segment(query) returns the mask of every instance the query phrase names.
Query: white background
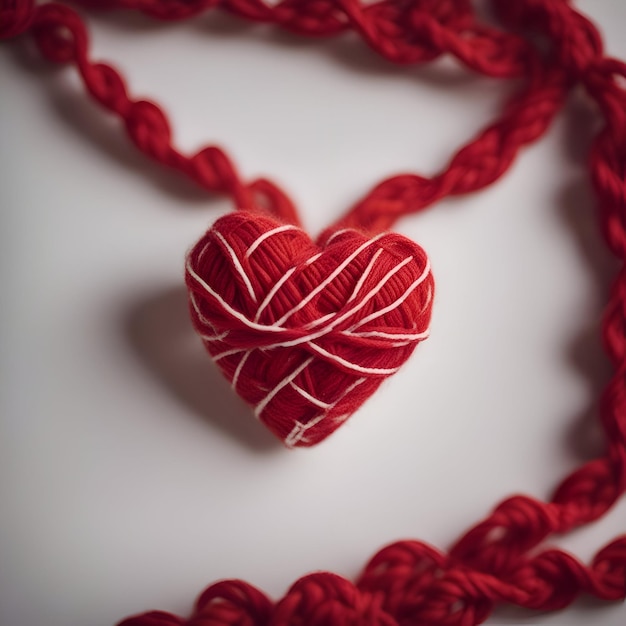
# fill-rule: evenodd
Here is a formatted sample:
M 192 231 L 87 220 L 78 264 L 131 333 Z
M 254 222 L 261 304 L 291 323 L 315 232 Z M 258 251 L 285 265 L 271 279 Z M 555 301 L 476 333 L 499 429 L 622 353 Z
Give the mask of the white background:
M 397 226 L 430 252 L 438 287 L 431 338 L 420 346 L 408 364 L 329 440 L 313 450 L 284 450 L 232 393 L 208 359 L 188 323 L 181 271 L 185 252 L 215 218 L 231 207 L 136 153 L 117 122 L 86 98 L 73 70 L 40 62 L 27 39 L 0 44 L 0 347 L 0 624 L 7 626 L 109 626 L 126 615 L 153 608 L 187 614 L 196 595 L 209 583 L 224 577 L 242 577 L 278 598 L 299 575 L 323 568 L 354 578 L 376 549 L 399 538 L 419 538 L 445 548 L 503 498 L 515 492 L 546 498 L 565 474 L 603 450 L 594 420 L 596 398 L 609 372 L 598 342 L 598 322 L 614 267 L 598 237 L 584 164 L 596 119 L 593 107 L 579 94 L 541 142 L 524 151 L 512 170 L 489 190 L 442 204 Z M 225 145 L 248 179 L 268 174 L 292 193 L 312 234 L 320 231 L 379 180 L 400 170 L 434 174 L 458 147 L 495 116 L 513 85 L 468 74 L 448 62 L 426 69 L 392 67 L 349 37 L 325 42 L 305 40 L 214 14 L 193 22 L 165 25 L 132 14 L 90 15 L 94 58 L 110 60 L 123 68 L 133 95 L 153 98 L 170 112 L 177 144 L 189 152 L 214 141 Z M 582 601 L 557 616 L 500 610 L 489 623 L 618 626 L 626 616 L 625 606 Z M 626 527 L 624 499 L 604 520 L 554 542 L 586 560 Z M 626 57 L 626 4 L 618 0 L 585 0 L 577 3 L 600 23 L 611 55 Z

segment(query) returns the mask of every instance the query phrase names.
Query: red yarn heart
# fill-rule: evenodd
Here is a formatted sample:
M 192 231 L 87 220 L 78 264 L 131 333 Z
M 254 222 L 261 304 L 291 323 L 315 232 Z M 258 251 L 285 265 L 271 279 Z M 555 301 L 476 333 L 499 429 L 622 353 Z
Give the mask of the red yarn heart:
M 315 244 L 302 229 L 244 210 L 220 218 L 188 254 L 186 278 L 193 322 L 210 354 L 238 394 L 254 408 L 256 416 L 288 446 L 313 446 L 334 431 L 375 391 L 384 379 L 397 371 L 428 332 L 434 288 L 429 262 L 423 249 L 404 236 L 387 232 L 371 238 L 353 229 L 324 232 Z

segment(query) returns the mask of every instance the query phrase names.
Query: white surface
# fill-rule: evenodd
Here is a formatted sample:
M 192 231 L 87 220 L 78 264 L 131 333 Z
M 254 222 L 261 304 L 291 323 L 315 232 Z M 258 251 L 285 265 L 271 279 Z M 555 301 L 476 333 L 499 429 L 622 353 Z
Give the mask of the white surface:
M 405 220 L 397 227 L 430 251 L 438 288 L 432 335 L 400 372 L 328 441 L 313 450 L 285 451 L 253 418 L 206 358 L 188 323 L 182 280 L 183 254 L 213 219 L 231 208 L 135 153 L 117 124 L 84 96 L 73 71 L 38 62 L 28 44 L 0 45 L 0 203 L 2 207 L 0 258 L 0 420 L 0 623 L 4 626 L 109 626 L 126 615 L 153 607 L 187 614 L 196 595 L 209 583 L 224 577 L 241 577 L 277 596 L 306 571 L 325 568 L 353 578 L 376 549 L 398 538 L 416 537 L 444 548 L 506 496 L 517 491 L 545 498 L 566 473 L 599 451 L 593 406 L 607 373 L 597 337 L 598 320 L 613 267 L 597 236 L 584 162 L 594 116 L 584 99 L 577 99 L 541 142 L 526 150 L 509 173 L 494 187 Z M 418 70 L 393 68 L 349 39 L 330 42 L 306 41 L 230 19 L 213 17 L 169 26 L 129 16 L 91 16 L 94 57 L 118 63 L 135 94 L 151 97 L 168 108 L 178 145 L 190 150 L 215 141 L 225 146 L 249 179 L 265 173 L 293 194 L 312 233 L 321 230 L 378 180 L 397 171 L 435 172 L 456 148 L 496 114 L 510 86 L 445 67 Z M 548 616 L 503 611 L 488 623 L 618 626 L 626 616 L 625 606 L 579 602 L 565 612 Z M 624 499 L 605 519 L 555 542 L 585 560 L 626 527 Z M 579 2 L 602 25 L 610 53 L 626 58 L 626 5 L 619 0 Z

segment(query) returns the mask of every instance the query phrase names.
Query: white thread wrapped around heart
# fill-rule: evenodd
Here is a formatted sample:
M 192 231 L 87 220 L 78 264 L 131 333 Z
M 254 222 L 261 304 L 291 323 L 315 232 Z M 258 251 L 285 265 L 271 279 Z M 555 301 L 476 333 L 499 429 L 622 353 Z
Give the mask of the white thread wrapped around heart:
M 402 235 L 387 232 L 370 238 L 355 230 L 326 231 L 315 244 L 302 229 L 251 212 L 241 211 L 221 217 L 189 252 L 185 278 L 189 289 L 192 320 L 207 349 L 237 393 L 254 408 L 256 416 L 288 446 L 312 446 L 325 438 L 343 423 L 379 386 L 384 379 L 396 372 L 428 333 L 434 290 L 434 283 L 428 259 L 421 247 Z

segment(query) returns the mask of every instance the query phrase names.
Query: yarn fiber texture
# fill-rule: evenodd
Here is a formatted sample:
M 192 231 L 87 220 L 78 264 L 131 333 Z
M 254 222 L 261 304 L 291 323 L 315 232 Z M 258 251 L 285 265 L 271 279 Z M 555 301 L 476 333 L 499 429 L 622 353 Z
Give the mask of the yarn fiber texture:
M 312 446 L 325 438 L 343 423 L 410 356 L 418 342 L 427 337 L 435 286 L 426 253 L 408 238 L 389 232 L 371 238 L 352 229 L 326 231 L 315 244 L 299 227 L 282 224 L 250 212 L 237 212 L 220 218 L 192 250 L 188 257 L 186 278 L 189 289 L 193 322 L 210 354 L 235 389 L 255 410 L 256 416 L 288 446 Z
M 575 86 L 583 87 L 604 123 L 590 147 L 589 168 L 596 199 L 598 220 L 608 247 L 619 263 L 601 323 L 602 338 L 613 372 L 598 402 L 598 419 L 606 439 L 605 453 L 583 464 L 560 482 L 546 501 L 524 495 L 507 497 L 444 552 L 415 539 L 395 542 L 373 555 L 355 582 L 325 571 L 299 578 L 278 601 L 243 580 L 224 580 L 211 585 L 201 594 L 189 619 L 156 610 L 125 619 L 119 626 L 470 626 L 484 622 L 499 603 L 543 611 L 564 609 L 583 593 L 609 602 L 626 598 L 626 536 L 616 537 L 585 564 L 564 551 L 545 545 L 551 536 L 572 531 L 603 516 L 626 490 L 626 95 L 626 63 L 606 56 L 597 28 L 567 0 L 492 0 L 490 5 L 504 29 L 479 21 L 468 0 L 387 0 L 365 5 L 355 0 L 285 0 L 273 6 L 258 0 L 80 0 L 81 4 L 103 9 L 139 10 L 161 20 L 183 19 L 217 6 L 248 20 L 273 24 L 307 36 L 330 37 L 352 29 L 375 51 L 392 63 L 412 65 L 451 55 L 471 71 L 494 77 L 523 79 L 524 86 L 509 99 L 498 118 L 452 156 L 447 165 L 435 175 L 403 174 L 378 182 L 314 244 L 302 233 L 295 205 L 277 185 L 266 179 L 244 180 L 224 150 L 214 145 L 186 155 L 174 146 L 167 117 L 155 102 L 132 98 L 121 75 L 111 64 L 90 60 L 88 34 L 79 13 L 62 4 L 33 5 L 29 0 L 0 0 L 0 39 L 27 34 L 49 61 L 74 65 L 92 98 L 121 120 L 131 141 L 147 156 L 192 178 L 205 189 L 231 197 L 240 212 L 217 222 L 190 253 L 187 274 L 195 323 L 212 355 L 238 350 L 216 361 L 237 387 L 248 360 L 256 360 L 248 401 L 257 406 L 289 376 L 262 353 L 281 334 L 279 350 L 293 349 L 297 363 L 328 369 L 352 385 L 357 374 L 335 357 L 363 367 L 395 368 L 415 346 L 428 321 L 430 274 L 392 312 L 354 327 L 408 289 L 429 267 L 419 247 L 393 234 L 371 242 L 403 216 L 413 214 L 445 197 L 476 191 L 496 181 L 513 162 L 520 149 L 543 135 Z M 306 379 L 305 368 L 266 401 L 260 416 L 295 399 L 311 416 L 328 404 L 326 424 L 363 401 L 358 393 L 325 392 Z M 383 271 L 414 257 L 349 320 L 341 315 L 364 300 L 384 279 Z M 395 337 L 358 337 L 377 344 L 370 354 L 345 341 L 345 332 L 387 333 Z M 336 283 L 328 278 L 358 246 L 367 243 L 366 251 Z M 288 317 L 307 281 L 327 286 Z M 361 288 L 353 279 L 382 250 Z M 362 384 L 374 387 L 381 379 L 372 373 Z M 293 415 L 276 432 L 285 438 Z M 313 352 L 314 341 L 334 357 Z M 304 438 L 324 435 L 312 427 Z M 211 249 L 215 267 L 203 257 Z M 264 268 L 255 254 L 266 254 Z M 330 258 L 341 250 L 346 258 Z

